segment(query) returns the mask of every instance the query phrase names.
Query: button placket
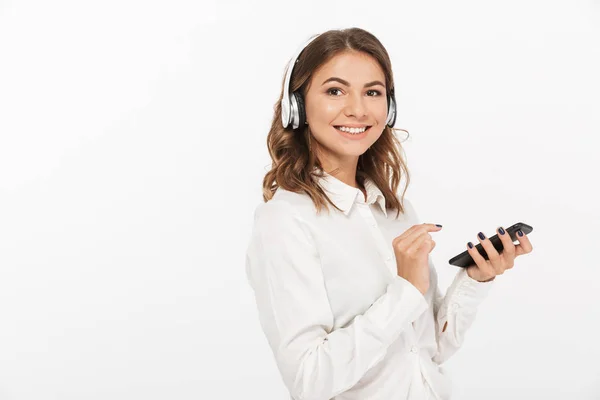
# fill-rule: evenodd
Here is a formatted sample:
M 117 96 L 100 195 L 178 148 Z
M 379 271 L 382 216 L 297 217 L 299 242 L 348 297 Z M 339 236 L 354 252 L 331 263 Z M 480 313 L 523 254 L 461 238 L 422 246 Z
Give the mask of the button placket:
M 388 247 L 385 243 L 385 239 L 383 235 L 379 229 L 373 232 L 377 245 L 379 252 L 383 257 L 384 262 L 388 270 L 393 277 L 397 276 L 397 269 L 395 263 L 393 262 L 393 258 L 388 249 Z
M 377 228 L 377 223 L 372 213 L 368 204 L 365 204 L 359 203 L 361 206 L 361 213 L 364 217 L 369 225 L 373 228 Z
M 359 210 L 360 214 L 364 217 L 366 221 L 370 226 L 376 245 L 379 250 L 380 254 L 384 256 L 384 262 L 389 272 L 393 277 L 397 275 L 396 265 L 392 261 L 392 257 L 385 242 L 385 238 L 382 233 L 380 229 L 378 229 L 378 225 L 368 204 L 360 203 L 356 203 L 360 205 Z

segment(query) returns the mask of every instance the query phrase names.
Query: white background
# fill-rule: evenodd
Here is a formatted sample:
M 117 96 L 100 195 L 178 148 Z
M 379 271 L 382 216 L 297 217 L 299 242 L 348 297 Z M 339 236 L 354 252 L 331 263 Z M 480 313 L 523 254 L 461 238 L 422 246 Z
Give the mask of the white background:
M 354 26 L 369 30 L 381 40 L 392 58 L 398 105 L 397 126 L 412 134 L 404 144 L 412 179 L 407 193 L 422 220 L 444 225 L 432 254 L 444 289 L 457 270 L 446 262 L 481 230 L 491 236 L 497 226 L 521 221 L 532 225 L 533 253 L 516 259 L 515 268 L 501 277 L 481 308 L 464 346 L 447 364 L 455 382 L 455 399 L 600 399 L 600 266 L 598 261 L 600 96 L 600 1 L 409 2 L 393 1 L 280 2 L 116 1 L 0 1 L 0 400 L 89 399 L 288 399 L 258 320 L 253 297 L 243 270 L 254 210 L 262 200 L 261 181 L 270 164 L 265 141 L 286 64 L 298 46 L 315 33 Z

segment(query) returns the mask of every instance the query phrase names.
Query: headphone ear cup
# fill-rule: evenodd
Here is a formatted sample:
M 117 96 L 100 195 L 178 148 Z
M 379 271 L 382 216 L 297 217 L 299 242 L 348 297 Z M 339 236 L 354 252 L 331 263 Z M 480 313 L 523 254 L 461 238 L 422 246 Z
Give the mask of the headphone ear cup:
M 395 101 L 393 96 L 387 96 L 388 100 L 388 113 L 386 123 L 389 127 L 393 127 L 395 123 L 396 117 L 396 106 Z
M 305 125 L 306 119 L 305 106 L 303 97 L 301 93 L 294 92 L 293 95 L 295 97 L 297 104 L 297 109 L 298 113 L 297 114 L 298 120 L 297 127 L 301 128 Z

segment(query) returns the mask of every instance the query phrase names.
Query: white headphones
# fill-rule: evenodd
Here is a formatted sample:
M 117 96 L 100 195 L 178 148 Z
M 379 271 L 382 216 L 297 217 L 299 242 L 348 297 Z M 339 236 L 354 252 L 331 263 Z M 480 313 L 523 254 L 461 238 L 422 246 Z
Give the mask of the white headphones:
M 321 34 L 317 34 L 302 45 L 298 50 L 288 65 L 287 71 L 284 84 L 284 91 L 281 106 L 282 125 L 285 129 L 291 123 L 294 130 L 306 123 L 306 117 L 304 104 L 304 100 L 301 93 L 297 92 L 289 93 L 289 86 L 293 69 L 302 50 Z M 388 110 L 386 121 L 386 125 L 390 127 L 394 126 L 396 118 L 396 104 L 393 87 L 387 96 Z

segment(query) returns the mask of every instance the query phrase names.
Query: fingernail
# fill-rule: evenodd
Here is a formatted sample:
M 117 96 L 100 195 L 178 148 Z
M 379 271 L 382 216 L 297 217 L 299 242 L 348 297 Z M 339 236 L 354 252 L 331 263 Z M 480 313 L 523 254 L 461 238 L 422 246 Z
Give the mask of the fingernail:
M 441 228 L 442 226 L 443 225 L 437 224 L 436 225 L 436 226 Z
M 502 235 L 506 234 L 505 233 L 504 229 L 501 227 L 499 229 L 499 233 Z
M 473 248 L 473 246 L 472 242 L 468 242 L 468 244 L 469 248 Z
M 523 235 L 523 234 L 522 230 L 518 230 L 517 233 L 517 234 L 522 237 Z
M 485 235 L 481 232 L 479 232 L 478 235 L 481 240 L 484 240 L 485 239 Z

